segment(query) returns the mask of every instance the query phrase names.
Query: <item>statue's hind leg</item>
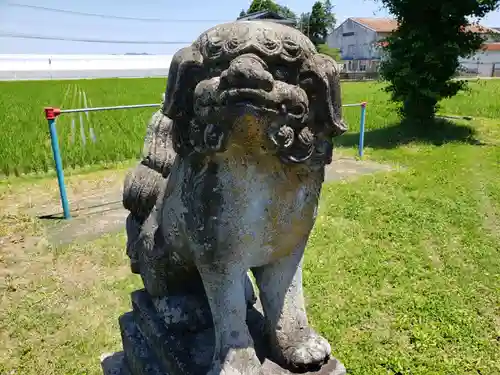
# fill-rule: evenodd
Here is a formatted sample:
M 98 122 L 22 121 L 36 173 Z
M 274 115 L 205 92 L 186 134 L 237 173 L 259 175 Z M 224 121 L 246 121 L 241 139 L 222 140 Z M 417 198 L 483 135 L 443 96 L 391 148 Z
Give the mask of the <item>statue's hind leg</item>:
M 271 343 L 273 350 L 273 354 L 283 366 L 302 369 L 312 369 L 322 364 L 328 360 L 331 350 L 329 343 L 309 326 L 305 309 L 302 282 L 302 261 L 306 240 L 292 254 L 275 262 L 252 270 L 256 279 L 266 320 L 270 330 Z

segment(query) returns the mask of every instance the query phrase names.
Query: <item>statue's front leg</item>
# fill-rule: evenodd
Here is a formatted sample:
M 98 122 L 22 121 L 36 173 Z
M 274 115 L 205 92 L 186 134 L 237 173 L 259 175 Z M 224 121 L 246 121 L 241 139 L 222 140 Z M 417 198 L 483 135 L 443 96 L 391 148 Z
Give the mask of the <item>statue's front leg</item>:
M 270 330 L 271 343 L 274 356 L 283 366 L 301 369 L 314 369 L 327 361 L 331 353 L 331 347 L 327 341 L 309 326 L 304 301 L 302 279 L 302 262 L 306 240 L 292 254 L 273 263 L 253 270 L 260 292 L 260 296 L 267 324 Z
M 219 266 L 212 264 L 198 264 L 198 269 L 203 282 L 213 318 L 215 338 L 214 362 L 210 374 L 216 375 L 220 374 L 231 375 L 258 375 L 261 371 L 261 364 L 255 352 L 252 339 L 246 323 L 247 305 L 247 299 L 245 295 L 246 282 L 247 278 L 244 270 L 237 265 L 225 263 Z

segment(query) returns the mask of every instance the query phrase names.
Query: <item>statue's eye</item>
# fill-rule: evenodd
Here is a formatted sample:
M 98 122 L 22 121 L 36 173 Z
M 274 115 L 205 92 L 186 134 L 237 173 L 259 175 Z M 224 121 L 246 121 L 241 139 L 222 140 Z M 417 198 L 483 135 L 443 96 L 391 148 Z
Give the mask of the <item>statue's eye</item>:
M 297 58 L 301 53 L 302 52 L 300 46 L 294 41 L 290 39 L 285 39 L 283 42 L 283 46 L 286 53 L 289 57 L 293 58 Z
M 211 38 L 213 39 L 207 41 L 205 45 L 205 49 L 207 57 L 211 57 L 219 55 L 222 49 L 224 42 L 222 39 L 216 38 Z
M 228 52 L 233 52 L 239 49 L 240 46 L 242 45 L 243 41 L 237 37 L 232 37 L 226 42 L 225 47 Z
M 279 48 L 279 45 L 277 41 L 272 39 L 264 39 L 262 43 L 265 48 L 270 51 L 273 51 Z

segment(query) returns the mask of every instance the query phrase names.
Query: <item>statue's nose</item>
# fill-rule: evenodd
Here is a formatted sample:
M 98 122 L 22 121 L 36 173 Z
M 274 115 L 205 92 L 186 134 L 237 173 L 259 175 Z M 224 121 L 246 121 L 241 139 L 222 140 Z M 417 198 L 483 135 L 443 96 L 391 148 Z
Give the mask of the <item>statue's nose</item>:
M 220 79 L 220 89 L 239 88 L 261 89 L 267 91 L 272 91 L 273 87 L 273 76 L 267 71 L 265 62 L 257 56 L 253 54 L 247 54 L 236 57 L 231 63 L 228 69 L 222 72 Z

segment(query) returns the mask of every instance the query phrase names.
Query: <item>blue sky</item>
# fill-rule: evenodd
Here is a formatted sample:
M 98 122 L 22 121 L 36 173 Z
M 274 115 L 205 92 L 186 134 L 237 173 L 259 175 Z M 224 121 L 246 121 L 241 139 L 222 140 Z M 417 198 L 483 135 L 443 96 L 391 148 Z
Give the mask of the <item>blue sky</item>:
M 0 0 L 0 34 L 10 33 L 60 37 L 115 40 L 191 42 L 203 31 L 217 23 L 234 20 L 243 8 L 248 8 L 250 0 L 133 0 L 35 0 Z M 139 53 L 172 54 L 183 45 L 93 43 L 10 38 L 0 37 L 0 53 L 73 54 L 101 54 L 134 52 Z M 339 23 L 348 17 L 388 16 L 386 12 L 374 0 L 339 0 L 338 2 L 332 1 L 335 6 L 335 12 Z M 168 21 L 157 22 L 130 20 L 109 19 L 70 14 L 64 14 L 14 6 L 10 3 L 24 4 L 69 10 L 79 12 L 104 14 L 125 17 L 167 19 Z M 297 13 L 310 10 L 314 0 L 287 0 L 279 3 L 287 6 Z M 500 12 L 491 13 L 482 23 L 487 26 L 500 26 Z M 198 22 L 174 22 L 174 20 L 202 20 Z

